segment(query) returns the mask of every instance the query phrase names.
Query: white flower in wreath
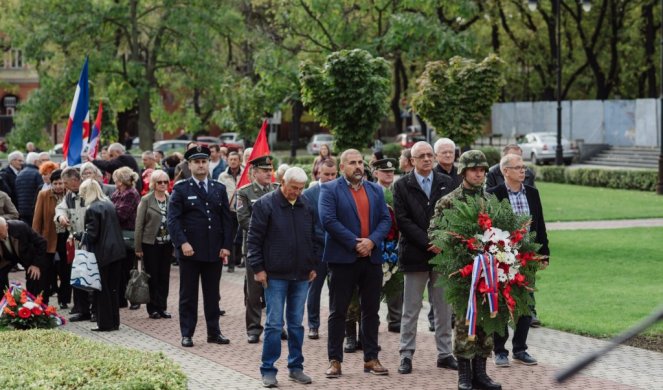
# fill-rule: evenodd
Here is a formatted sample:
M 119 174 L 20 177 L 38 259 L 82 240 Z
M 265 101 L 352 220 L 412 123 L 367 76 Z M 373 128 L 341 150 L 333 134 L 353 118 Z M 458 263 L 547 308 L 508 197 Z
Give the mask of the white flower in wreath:
M 489 247 L 489 252 L 493 254 L 496 254 L 499 250 L 499 249 L 496 244 L 491 244 Z
M 512 248 L 510 240 L 506 240 L 504 246 L 504 251 L 507 252 L 511 252 Z
M 506 258 L 505 263 L 510 265 L 512 266 L 517 263 L 516 260 L 516 258 L 514 254 L 510 252 L 505 252 L 505 256 Z
M 498 262 L 503 263 L 507 263 L 508 259 L 507 253 L 503 252 L 498 252 L 495 256 Z
M 30 310 L 31 310 L 37 306 L 34 302 L 28 301 L 29 302 L 25 302 L 22 306 Z
M 510 267 L 508 274 L 508 279 L 509 281 L 513 280 L 518 273 L 519 269 L 516 267 Z
M 384 274 L 389 271 L 389 264 L 385 262 L 385 263 L 382 264 L 382 268 L 383 274 Z
M 508 280 L 508 276 L 507 275 L 502 268 L 498 268 L 498 278 L 499 282 L 503 283 L 507 281 Z
M 392 273 L 388 271 L 383 275 L 383 285 L 391 279 Z
M 507 242 L 510 236 L 510 234 L 498 228 L 491 228 L 486 230 L 483 235 L 481 239 L 483 243 L 491 242 L 496 244 L 500 241 Z

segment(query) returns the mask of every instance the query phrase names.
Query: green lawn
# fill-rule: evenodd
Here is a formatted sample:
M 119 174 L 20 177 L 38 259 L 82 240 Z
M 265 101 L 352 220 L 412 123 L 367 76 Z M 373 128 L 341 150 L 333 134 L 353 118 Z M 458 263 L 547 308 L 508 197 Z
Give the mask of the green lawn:
M 663 304 L 663 228 L 633 228 L 629 229 L 566 231 L 550 231 L 551 264 L 549 268 L 538 273 L 536 300 L 537 312 L 545 326 L 562 330 L 601 337 L 615 335 L 638 322 Z M 663 335 L 663 324 L 659 323 L 647 333 Z
M 652 192 L 632 191 L 552 183 L 537 182 L 537 187 L 540 192 L 546 222 L 567 221 L 576 221 L 622 219 L 663 217 L 663 197 Z

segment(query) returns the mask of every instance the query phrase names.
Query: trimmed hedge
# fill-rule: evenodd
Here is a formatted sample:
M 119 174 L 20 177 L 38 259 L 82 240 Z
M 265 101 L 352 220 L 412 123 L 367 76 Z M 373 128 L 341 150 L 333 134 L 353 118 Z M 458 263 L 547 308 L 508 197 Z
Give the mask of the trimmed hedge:
M 658 181 L 658 172 L 654 170 L 601 169 L 593 168 L 571 168 L 559 166 L 542 166 L 536 167 L 537 173 L 537 179 L 547 182 L 562 183 L 588 186 L 631 190 L 654 191 Z
M 294 157 L 289 156 L 285 156 L 280 158 L 280 162 L 283 163 L 293 166 L 294 165 L 312 165 L 314 160 L 315 160 L 316 156 L 307 155 L 303 155 L 292 158 Z
M 479 150 L 483 152 L 488 162 L 489 166 L 492 166 L 496 164 L 499 164 L 501 157 L 501 152 L 497 148 L 489 146 L 485 146 L 487 147 L 480 147 Z
M 164 389 L 187 389 L 187 377 L 176 364 L 162 353 L 146 352 L 114 346 L 88 340 L 65 331 L 57 330 L 2 331 L 0 339 L 0 389 Z
M 382 152 L 386 159 L 387 158 L 393 158 L 398 160 L 400 157 L 402 149 L 402 146 L 398 143 L 389 143 L 383 145 Z

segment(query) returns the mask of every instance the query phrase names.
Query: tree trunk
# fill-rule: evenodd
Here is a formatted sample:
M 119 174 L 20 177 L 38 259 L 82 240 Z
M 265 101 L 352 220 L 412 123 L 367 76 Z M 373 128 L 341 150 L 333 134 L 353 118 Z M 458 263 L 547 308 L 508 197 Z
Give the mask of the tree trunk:
M 653 11 L 655 1 L 652 1 L 642 6 L 642 17 L 643 21 L 642 34 L 644 38 L 645 59 L 645 68 L 642 73 L 639 91 L 639 96 L 645 96 L 650 98 L 654 98 L 658 97 L 657 88 L 656 77 L 655 56 L 656 30 Z
M 403 118 L 401 116 L 401 109 L 400 105 L 401 95 L 401 82 L 399 66 L 402 67 L 402 60 L 399 54 L 394 61 L 394 69 L 393 86 L 394 90 L 390 105 L 394 118 L 394 123 L 398 133 L 401 131 Z
M 296 157 L 299 140 L 300 129 L 301 125 L 301 118 L 303 114 L 304 109 L 303 104 L 300 100 L 295 100 L 292 104 L 292 113 L 291 136 L 291 157 Z

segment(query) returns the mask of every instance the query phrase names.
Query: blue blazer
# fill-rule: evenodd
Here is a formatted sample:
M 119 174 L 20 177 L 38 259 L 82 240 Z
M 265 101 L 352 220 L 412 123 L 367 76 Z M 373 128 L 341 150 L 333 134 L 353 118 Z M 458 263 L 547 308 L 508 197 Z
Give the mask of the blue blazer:
M 336 180 L 320 185 L 319 212 L 320 220 L 325 232 L 325 246 L 322 260 L 328 263 L 347 264 L 355 262 L 357 258 L 356 247 L 357 240 L 361 235 L 361 227 L 356 205 L 350 189 L 344 177 L 340 177 Z M 364 181 L 363 185 L 366 192 L 370 207 L 370 230 L 369 239 L 376 245 L 371 255 L 371 263 L 380 264 L 382 258 L 380 246 L 391 227 L 391 219 L 386 204 L 382 188 L 374 183 Z

